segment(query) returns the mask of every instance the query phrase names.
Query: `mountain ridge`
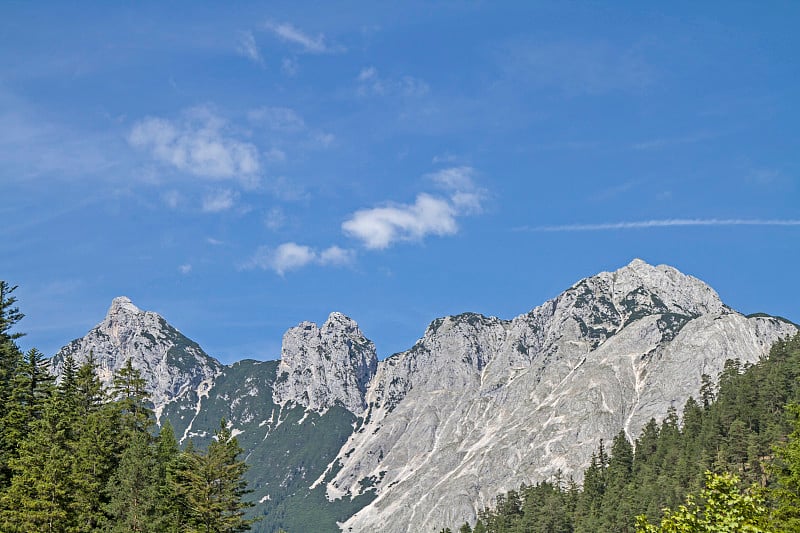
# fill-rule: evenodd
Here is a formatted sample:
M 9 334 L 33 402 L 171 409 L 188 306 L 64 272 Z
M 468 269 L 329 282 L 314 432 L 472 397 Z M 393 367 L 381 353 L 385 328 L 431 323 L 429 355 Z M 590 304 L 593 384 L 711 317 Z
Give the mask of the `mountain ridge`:
M 139 310 L 127 297 L 116 298 L 103 322 L 56 354 L 60 362 L 69 352 L 85 358 L 92 350 L 107 373 L 130 355 L 153 387 L 157 413 L 171 421 L 178 435 L 203 443 L 216 423 L 211 418 L 224 416 L 243 441 L 247 456 L 254 461 L 249 474 L 264 529 L 298 523 L 280 515 L 295 498 L 310 498 L 323 507 L 306 514 L 324 513 L 328 522 L 313 522 L 316 528 L 361 531 L 413 531 L 441 524 L 473 521 L 478 508 L 508 488 L 551 477 L 556 471 L 580 474 L 600 438 L 610 439 L 622 428 L 631 440 L 651 417 L 662 418 L 670 407 L 680 409 L 688 396 L 698 394 L 701 374 L 716 375 L 729 357 L 752 362 L 765 354 L 771 343 L 798 330 L 795 326 L 772 317 L 746 317 L 728 307 L 708 284 L 666 265 L 652 266 L 637 258 L 619 269 L 584 278 L 553 298 L 511 320 L 471 313 L 433 319 L 413 347 L 378 361 L 375 348 L 353 319 L 334 311 L 321 326 L 307 321 L 285 332 L 280 361 L 221 364 L 154 313 Z M 339 428 L 325 436 L 313 430 L 316 425 Z M 272 454 L 278 452 L 303 464 L 277 460 Z

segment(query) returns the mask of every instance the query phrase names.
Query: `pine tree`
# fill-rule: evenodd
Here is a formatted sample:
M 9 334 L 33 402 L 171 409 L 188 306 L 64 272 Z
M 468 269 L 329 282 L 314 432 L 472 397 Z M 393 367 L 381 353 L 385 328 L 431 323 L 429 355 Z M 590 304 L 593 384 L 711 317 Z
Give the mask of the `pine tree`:
M 18 366 L 22 360 L 22 354 L 14 341 L 24 335 L 18 332 L 12 332 L 12 329 L 24 316 L 15 305 L 17 299 L 11 294 L 16 290 L 17 286 L 10 286 L 6 281 L 0 280 L 0 488 L 10 485 L 11 472 L 10 461 L 14 456 L 18 445 L 18 436 L 13 435 L 14 428 L 6 427 L 9 407 L 11 406 L 10 399 L 14 385 L 14 380 Z
M 157 492 L 155 496 L 155 514 L 154 525 L 158 531 L 166 533 L 178 532 L 182 519 L 182 511 L 179 498 L 175 488 L 175 484 L 173 480 L 175 473 L 179 469 L 181 453 L 171 425 L 167 419 L 162 425 L 155 445 L 156 479 Z
M 19 444 L 23 437 L 29 433 L 31 423 L 41 417 L 44 403 L 54 392 L 54 378 L 48 371 L 48 363 L 43 354 L 34 348 L 28 351 L 18 364 L 12 382 L 12 389 L 5 405 L 5 415 L 2 420 L 4 447 L 10 458 L 15 456 Z
M 132 361 L 130 357 L 126 362 L 125 366 L 116 372 L 113 379 L 112 394 L 121 410 L 123 425 L 123 430 L 132 434 L 137 433 L 143 433 L 148 431 L 153 422 L 153 412 L 148 408 L 149 394 L 146 388 L 146 380 L 141 376 L 141 372 L 132 366 Z
M 11 460 L 13 475 L 11 485 L 2 497 L 0 520 L 2 531 L 26 533 L 31 531 L 44 532 L 68 532 L 75 519 L 70 512 L 74 490 L 71 472 L 71 458 L 67 446 L 66 431 L 60 415 L 61 404 L 56 396 L 52 396 L 44 406 L 42 418 L 32 423 L 32 430 L 20 444 L 18 457 Z
M 795 419 L 794 431 L 790 434 L 787 442 L 776 444 L 775 449 L 777 459 L 772 468 L 776 475 L 779 486 L 773 492 L 776 502 L 776 508 L 773 514 L 773 523 L 779 526 L 786 531 L 800 531 L 800 404 L 789 405 L 787 410 Z
M 176 476 L 177 490 L 185 505 L 185 531 L 193 533 L 231 533 L 249 530 L 253 520 L 244 519 L 244 511 L 253 504 L 243 500 L 243 496 L 249 492 L 246 488 L 246 482 L 242 477 L 247 468 L 247 464 L 237 459 L 242 451 L 223 418 L 213 441 L 204 455 L 193 451 L 185 451 L 182 455 L 183 462 Z
M 105 490 L 109 480 L 117 465 L 122 451 L 122 446 L 119 434 L 119 411 L 114 403 L 109 403 L 101 382 L 96 372 L 97 366 L 92 352 L 76 373 L 74 386 L 68 386 L 63 379 L 59 389 L 64 407 L 64 415 L 68 421 L 67 428 L 68 444 L 72 459 L 72 474 L 74 489 L 72 512 L 78 521 L 90 530 L 98 528 L 106 523 L 106 507 L 108 500 Z
M 123 452 L 119 465 L 110 478 L 107 491 L 110 498 L 107 508 L 111 525 L 107 530 L 112 533 L 159 533 L 163 531 L 155 525 L 157 511 L 156 507 L 158 492 L 158 473 L 156 460 L 146 434 L 138 434 L 133 437 Z

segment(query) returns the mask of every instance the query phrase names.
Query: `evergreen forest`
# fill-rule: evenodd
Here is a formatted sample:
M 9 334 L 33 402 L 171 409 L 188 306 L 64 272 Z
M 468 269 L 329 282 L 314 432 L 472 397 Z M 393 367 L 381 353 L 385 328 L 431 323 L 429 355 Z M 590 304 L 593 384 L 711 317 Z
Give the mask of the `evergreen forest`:
M 48 368 L 48 360 L 34 348 L 23 354 L 15 341 L 22 336 L 14 327 L 23 318 L 13 294 L 15 287 L 0 280 L 0 531 L 11 533 L 49 532 L 68 533 L 90 532 L 229 533 L 249 530 L 252 522 L 243 516 L 251 504 L 242 499 L 248 492 L 243 476 L 247 466 L 238 458 L 242 450 L 223 419 L 206 450 L 195 449 L 191 442 L 181 451 L 169 421 L 157 429 L 144 382 L 138 370 L 129 363 L 114 375 L 111 390 L 105 390 L 98 376 L 96 363 L 92 359 L 78 366 L 70 357 L 65 361 L 60 382 L 56 383 Z
M 716 532 L 800 532 L 800 334 L 772 346 L 769 357 L 749 366 L 730 359 L 716 381 L 705 375 L 699 399 L 690 398 L 684 406 L 681 420 L 674 409 L 660 424 L 651 419 L 632 446 L 623 431 L 614 438 L 610 448 L 601 442 L 584 474 L 582 486 L 560 475 L 549 481 L 519 487 L 496 497 L 493 507 L 481 511 L 476 525 L 462 524 L 457 533 L 584 533 L 607 532 L 630 533 Z M 440 533 L 451 533 L 451 528 L 443 528 Z

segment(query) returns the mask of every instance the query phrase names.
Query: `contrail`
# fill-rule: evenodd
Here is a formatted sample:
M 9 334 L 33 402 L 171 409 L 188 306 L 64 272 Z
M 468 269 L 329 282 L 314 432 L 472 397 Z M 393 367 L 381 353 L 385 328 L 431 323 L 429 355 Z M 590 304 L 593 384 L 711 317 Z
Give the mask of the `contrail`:
M 800 226 L 800 219 L 694 219 L 662 219 L 592 224 L 578 224 L 523 227 L 517 229 L 524 231 L 553 232 L 598 231 L 628 229 L 642 229 L 658 227 L 693 226 Z

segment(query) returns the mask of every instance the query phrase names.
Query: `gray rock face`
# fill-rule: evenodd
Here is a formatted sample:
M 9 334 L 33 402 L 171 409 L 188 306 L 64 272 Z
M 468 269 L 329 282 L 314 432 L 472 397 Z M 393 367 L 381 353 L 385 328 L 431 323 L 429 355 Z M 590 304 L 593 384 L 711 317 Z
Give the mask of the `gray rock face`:
M 622 269 L 582 280 L 556 298 L 510 321 L 470 314 L 435 320 L 414 348 L 381 362 L 367 392 L 365 421 L 344 446 L 337 459 L 342 467 L 326 487 L 329 499 L 358 495 L 364 486 L 376 485 L 378 498 L 343 524 L 343 530 L 400 532 L 425 531 L 475 520 L 477 509 L 490 504 L 495 495 L 520 485 L 553 477 L 557 470 L 579 477 L 601 438 L 609 441 L 623 428 L 632 440 L 651 417 L 662 419 L 671 406 L 680 411 L 688 396 L 698 394 L 702 373 L 715 378 L 728 358 L 752 363 L 765 354 L 773 342 L 797 331 L 793 325 L 771 318 L 747 318 L 723 305 L 716 293 L 702 282 L 666 266 L 653 267 L 637 259 Z
M 188 392 L 209 387 L 212 380 L 221 370 L 222 366 L 219 362 L 205 353 L 199 345 L 187 338 L 156 313 L 140 310 L 126 297 L 119 297 L 114 299 L 104 320 L 81 338 L 73 341 L 61 349 L 52 359 L 52 367 L 55 374 L 59 375 L 66 355 L 72 355 L 78 365 L 86 361 L 91 352 L 99 366 L 98 371 L 101 380 L 108 388 L 112 384 L 114 372 L 123 367 L 130 357 L 133 367 L 142 372 L 158 415 L 165 404 Z
M 333 312 L 321 327 L 311 322 L 304 322 L 286 332 L 283 339 L 281 357 L 273 390 L 274 401 L 280 405 L 293 402 L 315 411 L 323 412 L 338 403 L 356 415 L 361 415 L 366 407 L 365 398 L 367 387 L 377 368 L 377 358 L 374 344 L 363 336 L 356 322 L 342 314 Z
M 434 320 L 414 347 L 378 363 L 374 347 L 351 318 L 333 312 L 321 327 L 306 321 L 285 333 L 280 363 L 235 365 L 225 368 L 155 313 L 141 311 L 126 298 L 115 298 L 105 319 L 84 337 L 71 342 L 52 359 L 57 374 L 69 353 L 81 364 L 93 352 L 104 384 L 130 358 L 146 379 L 158 414 L 169 418 L 184 437 L 206 438 L 224 415 L 247 445 L 253 472 L 268 472 L 276 453 L 287 454 L 284 432 L 303 436 L 304 442 L 317 439 L 313 423 L 325 412 L 337 419 L 335 443 L 325 456 L 307 458 L 318 466 L 304 483 L 325 490 L 329 499 L 344 503 L 367 490 L 374 490 L 377 497 L 341 525 L 342 529 L 359 532 L 410 532 L 435 530 L 475 520 L 477 510 L 491 504 L 497 493 L 551 477 L 559 470 L 578 479 L 601 438 L 610 441 L 622 429 L 632 441 L 651 417 L 661 420 L 670 408 L 680 411 L 689 395 L 698 396 L 702 373 L 716 378 L 728 358 L 755 363 L 776 340 L 798 332 L 794 325 L 768 316 L 747 318 L 724 305 L 714 291 L 703 282 L 667 266 L 651 266 L 637 259 L 623 268 L 581 280 L 559 296 L 510 321 L 470 313 Z M 333 405 L 340 405 L 361 419 L 332 462 L 331 455 L 347 436 L 353 417 Z M 290 493 L 301 499 L 303 487 L 296 485 Z M 271 473 L 258 478 L 282 485 Z M 281 476 L 297 469 L 282 463 Z

